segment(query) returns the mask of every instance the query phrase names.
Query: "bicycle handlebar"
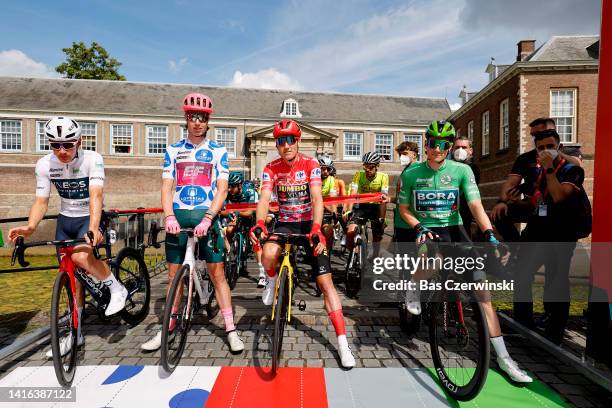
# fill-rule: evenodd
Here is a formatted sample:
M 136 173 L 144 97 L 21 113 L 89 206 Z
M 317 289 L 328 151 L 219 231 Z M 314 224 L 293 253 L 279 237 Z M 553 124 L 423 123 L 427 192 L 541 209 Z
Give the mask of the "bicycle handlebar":
M 58 247 L 67 247 L 74 246 L 78 244 L 87 243 L 87 241 L 83 238 L 68 240 L 62 240 L 42 241 L 27 243 L 24 242 L 24 237 L 21 236 L 16 239 L 15 247 L 11 259 L 11 265 L 14 266 L 16 259 L 21 267 L 27 267 L 31 264 L 25 260 L 25 250 L 30 247 L 47 246 L 52 245 Z M 95 259 L 100 259 L 101 257 L 98 250 L 98 246 L 92 246 L 92 252 Z M 92 243 L 94 236 L 92 231 L 88 231 L 87 236 Z

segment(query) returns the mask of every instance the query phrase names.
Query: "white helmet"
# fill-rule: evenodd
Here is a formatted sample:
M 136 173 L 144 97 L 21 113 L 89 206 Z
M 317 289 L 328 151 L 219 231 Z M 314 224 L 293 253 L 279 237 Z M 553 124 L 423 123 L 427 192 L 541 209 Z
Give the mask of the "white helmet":
M 74 120 L 67 117 L 54 117 L 45 123 L 45 134 L 50 142 L 67 142 L 78 141 L 81 137 L 81 126 Z

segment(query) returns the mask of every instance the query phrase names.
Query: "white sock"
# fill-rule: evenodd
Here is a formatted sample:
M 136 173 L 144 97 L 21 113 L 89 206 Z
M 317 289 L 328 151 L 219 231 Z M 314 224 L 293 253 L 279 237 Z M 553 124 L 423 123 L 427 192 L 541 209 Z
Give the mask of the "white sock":
M 504 341 L 503 336 L 499 336 L 495 337 L 491 337 L 490 340 L 495 350 L 497 355 L 502 358 L 509 357 L 509 354 L 506 348 L 505 342 Z
M 258 264 L 259 270 L 259 277 L 265 277 L 266 273 L 265 274 L 265 270 L 262 264 L 260 263 Z
M 124 286 L 118 281 L 117 280 L 113 273 L 111 272 L 107 278 L 106 277 L 105 282 L 110 282 L 110 285 L 108 285 L 110 291 L 114 293 L 115 292 L 120 291 L 123 287 Z
M 82 334 L 82 321 L 81 317 L 82 315 L 83 307 L 77 307 L 78 324 L 77 333 L 77 339 L 81 338 Z
M 337 335 L 338 343 L 338 347 L 341 348 L 347 348 L 349 347 L 346 335 L 339 335 L 338 337 Z

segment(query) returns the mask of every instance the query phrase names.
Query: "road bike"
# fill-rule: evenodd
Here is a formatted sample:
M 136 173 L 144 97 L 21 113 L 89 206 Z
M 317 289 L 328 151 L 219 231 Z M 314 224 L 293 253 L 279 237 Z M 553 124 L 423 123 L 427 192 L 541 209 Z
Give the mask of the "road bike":
M 345 284 L 346 294 L 348 297 L 355 298 L 361 288 L 363 272 L 367 270 L 367 254 L 368 234 L 367 227 L 368 219 L 354 216 L 351 219 L 355 224 L 357 226 L 354 237 L 354 245 L 352 250 L 349 254 L 347 264 L 345 270 Z

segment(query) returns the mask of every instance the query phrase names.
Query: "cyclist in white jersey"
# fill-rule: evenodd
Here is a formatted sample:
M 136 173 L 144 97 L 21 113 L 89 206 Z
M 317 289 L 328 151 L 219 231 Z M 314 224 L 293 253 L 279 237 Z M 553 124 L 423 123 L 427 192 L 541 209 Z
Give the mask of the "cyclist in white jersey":
M 57 220 L 55 240 L 64 240 L 84 238 L 91 244 L 98 245 L 103 241 L 103 235 L 99 228 L 103 204 L 104 166 L 102 156 L 95 152 L 81 149 L 81 128 L 77 122 L 67 117 L 54 117 L 46 123 L 44 129 L 52 152 L 38 160 L 36 167 L 36 198 L 30 210 L 28 225 L 14 228 L 9 231 L 9 239 L 13 241 L 20 236 L 26 237 L 32 235 L 47 211 L 51 188 L 54 184 L 60 197 L 60 213 Z M 90 245 L 77 245 L 71 256 L 74 263 L 99 280 L 104 281 L 110 289 L 111 298 L 105 314 L 109 316 L 123 310 L 128 293 L 124 286 L 118 282 L 105 262 L 95 259 Z M 80 319 L 84 301 L 80 287 L 80 283 L 76 281 L 77 312 Z M 72 337 L 68 335 L 60 345 L 62 355 L 66 354 L 71 348 Z M 78 324 L 77 342 L 80 346 L 85 342 L 81 332 L 82 324 Z M 94 235 L 92 243 L 87 236 L 87 231 L 92 231 Z M 50 349 L 46 356 L 52 357 Z
M 228 342 L 232 352 L 242 352 L 244 345 L 237 332 L 234 324 L 230 290 L 224 274 L 224 241 L 217 214 L 222 208 L 227 196 L 229 170 L 228 155 L 225 147 L 206 137 L 209 117 L 212 112 L 212 101 L 206 96 L 195 92 L 184 97 L 183 104 L 188 134 L 186 138 L 174 144 L 167 146 L 162 175 L 162 206 L 164 211 L 166 236 L 165 245 L 168 270 L 169 287 L 184 259 L 187 242 L 186 234 L 179 234 L 181 228 L 194 228 L 194 235 L 199 238 L 198 259 L 206 261 L 208 272 L 215 288 L 215 293 L 225 324 Z M 161 329 L 155 336 L 141 346 L 144 351 L 157 350 L 161 345 Z M 217 244 L 213 245 L 213 229 L 217 232 L 216 240 Z M 174 321 L 171 320 L 169 328 L 172 332 Z

